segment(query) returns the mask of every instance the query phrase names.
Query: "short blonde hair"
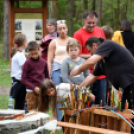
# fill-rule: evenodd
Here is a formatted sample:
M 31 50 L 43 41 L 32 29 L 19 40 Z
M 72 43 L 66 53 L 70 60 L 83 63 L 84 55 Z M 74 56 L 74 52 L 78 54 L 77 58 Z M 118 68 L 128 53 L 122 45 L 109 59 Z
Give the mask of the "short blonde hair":
M 72 47 L 79 47 L 77 48 L 81 49 L 81 46 L 78 40 L 73 38 L 69 39 L 69 40 L 67 44 L 66 51 L 69 52 L 69 48 Z
M 110 39 L 111 40 L 114 33 L 113 29 L 110 27 L 106 25 L 107 26 L 104 26 L 101 28 L 103 31 L 106 37 L 106 39 Z

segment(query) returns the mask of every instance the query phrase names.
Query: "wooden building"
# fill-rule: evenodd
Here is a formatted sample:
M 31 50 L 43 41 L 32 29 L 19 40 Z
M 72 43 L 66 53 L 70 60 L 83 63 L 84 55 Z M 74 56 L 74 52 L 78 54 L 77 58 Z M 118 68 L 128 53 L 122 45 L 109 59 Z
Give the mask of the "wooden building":
M 16 17 L 15 19 L 17 13 L 24 14 L 22 13 L 27 14 L 33 14 L 31 13 L 35 14 L 34 13 L 38 14 L 39 13 L 42 17 L 42 36 L 45 37 L 43 36 L 47 34 L 46 25 L 45 27 L 45 22 L 47 18 L 47 0 L 9 0 L 9 50 L 10 54 L 13 46 L 13 39 L 15 35 L 15 21 Z M 41 7 L 39 8 L 33 8 L 25 7 L 27 8 L 23 7 L 23 8 L 18 6 L 17 8 L 16 3 L 20 3 L 21 1 L 26 2 L 26 1 L 39 2 L 41 3 Z

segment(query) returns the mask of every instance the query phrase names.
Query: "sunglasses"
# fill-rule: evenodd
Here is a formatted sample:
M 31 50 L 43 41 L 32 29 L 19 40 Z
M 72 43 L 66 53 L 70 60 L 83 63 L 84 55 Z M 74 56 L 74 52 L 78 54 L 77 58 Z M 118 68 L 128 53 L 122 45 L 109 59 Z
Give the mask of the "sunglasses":
M 58 20 L 57 23 L 57 25 L 62 23 L 66 23 L 66 20 Z

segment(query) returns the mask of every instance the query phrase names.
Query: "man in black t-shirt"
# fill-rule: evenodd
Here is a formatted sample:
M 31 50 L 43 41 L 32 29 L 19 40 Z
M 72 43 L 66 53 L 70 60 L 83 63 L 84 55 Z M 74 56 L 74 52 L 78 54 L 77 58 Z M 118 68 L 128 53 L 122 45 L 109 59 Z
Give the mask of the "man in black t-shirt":
M 132 55 L 127 49 L 116 43 L 110 40 L 104 41 L 102 38 L 92 37 L 91 38 L 90 37 L 86 43 L 86 46 L 88 50 L 93 56 L 90 57 L 80 68 L 76 69 L 73 70 L 70 75 L 71 77 L 77 75 L 86 70 L 87 70 L 96 64 L 95 69 L 92 74 L 89 75 L 83 82 L 80 86 L 85 86 L 85 85 L 89 86 L 96 81 L 99 76 L 102 75 L 106 75 L 109 80 L 112 84 L 118 91 L 119 87 L 121 87 L 124 91 L 122 98 L 122 109 L 125 109 L 125 105 L 126 99 L 129 103 L 129 107 L 130 109 L 134 109 L 134 59 Z

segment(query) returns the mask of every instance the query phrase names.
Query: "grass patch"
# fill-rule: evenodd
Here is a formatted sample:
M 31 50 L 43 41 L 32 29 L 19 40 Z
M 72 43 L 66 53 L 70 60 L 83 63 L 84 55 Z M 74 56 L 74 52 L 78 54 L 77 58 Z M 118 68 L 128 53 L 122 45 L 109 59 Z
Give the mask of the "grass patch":
M 1 43 L 2 42 L 0 39 L 0 83 L 0 87 L 10 87 L 11 85 L 11 78 L 9 68 L 10 70 L 9 61 L 8 60 L 2 59 L 3 47 L 3 45 Z
M 9 65 L 9 61 L 5 60 L 6 59 L 1 59 L 0 62 L 0 87 L 10 87 L 11 85 L 11 75 L 10 77 L 11 73 L 9 70 L 10 69 Z
M 7 109 L 8 106 L 8 102 L 9 96 L 0 96 L 0 109 Z

